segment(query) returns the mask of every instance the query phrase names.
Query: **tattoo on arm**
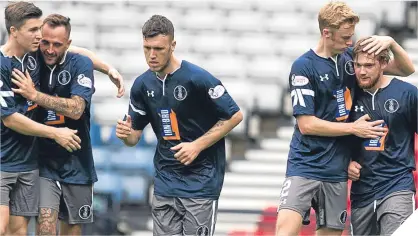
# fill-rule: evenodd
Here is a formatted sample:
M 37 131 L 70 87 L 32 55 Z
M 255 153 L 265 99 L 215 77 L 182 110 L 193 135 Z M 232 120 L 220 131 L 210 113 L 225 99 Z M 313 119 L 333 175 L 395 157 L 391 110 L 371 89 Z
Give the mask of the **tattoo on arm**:
M 72 96 L 70 99 L 66 98 L 56 97 L 52 96 L 39 92 L 38 92 L 34 102 L 41 106 L 45 108 L 50 109 L 67 117 L 74 119 L 78 119 L 83 114 L 85 107 L 85 100 L 78 96 Z
M 58 216 L 58 212 L 56 210 L 49 208 L 40 208 L 40 211 L 38 221 L 38 231 L 37 235 L 56 235 L 57 230 L 56 228 Z
M 210 130 L 206 132 L 203 136 L 208 136 L 220 129 L 224 124 L 225 122 L 221 120 L 217 122 Z

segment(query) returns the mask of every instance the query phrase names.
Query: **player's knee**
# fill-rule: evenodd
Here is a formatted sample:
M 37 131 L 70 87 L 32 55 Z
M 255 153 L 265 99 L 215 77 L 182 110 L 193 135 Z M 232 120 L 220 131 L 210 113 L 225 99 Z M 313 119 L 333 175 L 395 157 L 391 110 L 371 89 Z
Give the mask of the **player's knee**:
M 7 227 L 5 224 L 3 227 L 3 224 L 0 228 L 0 236 L 5 236 L 6 234 Z
M 27 225 L 17 225 L 14 227 L 10 227 L 7 232 L 8 235 L 27 235 Z
M 323 227 L 321 228 L 316 231 L 316 235 L 319 236 L 333 236 L 342 235 L 342 230 L 327 228 Z
M 276 224 L 276 236 L 283 236 L 298 235 L 299 232 L 302 225 L 302 217 L 299 213 L 292 210 L 284 209 L 283 209 L 279 211 Z

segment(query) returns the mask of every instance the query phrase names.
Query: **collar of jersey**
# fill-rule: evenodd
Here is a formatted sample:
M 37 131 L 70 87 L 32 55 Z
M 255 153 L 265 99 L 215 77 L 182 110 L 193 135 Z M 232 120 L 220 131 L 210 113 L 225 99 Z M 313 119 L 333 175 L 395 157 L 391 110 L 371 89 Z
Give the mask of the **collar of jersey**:
M 68 50 L 66 50 L 64 55 L 60 63 L 58 64 L 61 65 L 65 62 L 67 56 Z
M 155 73 L 156 76 L 158 80 L 163 81 L 167 79 L 168 77 L 168 75 L 172 75 L 182 67 L 183 60 L 181 60 L 180 65 L 179 67 L 174 70 L 174 71 L 170 73 L 165 75 L 164 79 L 162 79 L 158 76 L 156 72 Z
M 8 58 L 14 58 L 20 62 L 22 65 L 23 63 L 23 61 L 26 56 L 28 53 L 25 53 L 22 58 L 23 59 L 21 59 L 14 55 L 12 56 L 6 55 L 4 51 L 3 50 L 3 46 L 1 46 L 0 49 L 0 51 L 3 55 L 4 56 Z

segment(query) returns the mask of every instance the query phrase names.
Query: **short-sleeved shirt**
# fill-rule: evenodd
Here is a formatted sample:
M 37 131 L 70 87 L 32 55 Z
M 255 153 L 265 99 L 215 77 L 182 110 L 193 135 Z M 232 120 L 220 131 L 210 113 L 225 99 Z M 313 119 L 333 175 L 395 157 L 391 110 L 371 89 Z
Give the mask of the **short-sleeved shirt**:
M 305 53 L 294 62 L 291 69 L 289 80 L 290 90 L 293 106 L 293 115 L 296 117 L 300 115 L 309 115 L 314 116 L 322 120 L 333 122 L 347 122 L 354 97 L 354 91 L 356 87 L 355 75 L 351 49 L 347 49 L 344 53 L 338 55 L 334 58 L 324 58 L 319 56 L 312 50 Z M 286 176 L 299 176 L 311 179 L 330 182 L 339 182 L 347 180 L 347 169 L 350 158 L 350 144 L 346 142 L 347 137 L 327 137 L 311 135 L 302 135 L 298 125 L 296 124 L 290 146 L 290 151 L 288 156 L 287 171 Z
M 360 150 L 351 158 L 362 165 L 362 167 L 359 181 L 354 181 L 351 188 L 351 203 L 354 208 L 362 207 L 376 200 L 381 199 L 394 192 L 404 190 L 415 190 L 412 172 L 415 168 L 414 147 L 414 133 L 417 132 L 417 104 L 418 89 L 414 86 L 406 82 L 393 78 L 388 86 L 377 90 L 374 94 L 362 90 L 358 90 L 357 100 L 354 104 L 354 108 L 351 114 L 353 121 L 368 113 L 372 120 L 384 120 L 383 126 L 387 127 L 389 131 L 385 136 L 377 139 L 357 139 L 361 145 Z
M 39 74 L 41 63 L 38 56 L 38 52 L 24 54 L 21 60 L 15 56 L 11 57 L 5 56 L 0 48 L 1 68 L 1 96 L 0 100 L 1 106 L 1 117 L 4 118 L 15 113 L 19 113 L 24 115 L 31 119 L 35 119 L 37 105 L 20 95 L 13 92 L 11 88 L 17 88 L 17 86 L 11 82 L 11 74 L 14 68 L 23 72 L 28 70 L 34 84 L 38 89 L 39 85 Z M 19 172 L 30 171 L 38 168 L 38 160 L 37 162 L 38 152 L 37 137 L 24 135 L 6 127 L 2 120 L 1 125 L 1 163 L 0 167 L 1 171 L 10 172 Z
M 56 96 L 64 98 L 71 98 L 71 96 L 78 96 L 84 99 L 86 103 L 85 109 L 81 117 L 77 120 L 66 117 L 52 110 L 41 107 L 39 113 L 41 122 L 47 125 L 57 127 L 67 127 L 76 131 L 81 140 L 81 149 L 71 153 L 51 139 L 42 138 L 39 140 L 40 144 L 39 166 L 40 172 L 40 176 L 66 183 L 77 184 L 89 184 L 97 181 L 97 177 L 94 164 L 90 139 L 90 112 L 91 98 L 94 92 L 93 64 L 89 58 L 81 55 L 68 52 L 60 63 L 52 67 L 45 65 L 41 71 L 41 92 L 52 96 Z
M 180 68 L 170 74 L 163 80 L 159 79 L 154 72 L 148 70 L 136 79 L 131 90 L 129 110 L 134 130 L 142 130 L 150 122 L 156 135 L 158 142 L 154 158 L 154 163 L 156 171 L 154 185 L 154 193 L 159 196 L 193 198 L 218 199 L 223 184 L 225 168 L 225 148 L 224 137 L 210 147 L 202 151 L 190 165 L 186 166 L 174 158 L 175 152 L 171 148 L 183 142 L 191 142 L 202 136 L 220 120 L 229 120 L 239 109 L 220 81 L 203 69 L 193 64 L 183 60 Z

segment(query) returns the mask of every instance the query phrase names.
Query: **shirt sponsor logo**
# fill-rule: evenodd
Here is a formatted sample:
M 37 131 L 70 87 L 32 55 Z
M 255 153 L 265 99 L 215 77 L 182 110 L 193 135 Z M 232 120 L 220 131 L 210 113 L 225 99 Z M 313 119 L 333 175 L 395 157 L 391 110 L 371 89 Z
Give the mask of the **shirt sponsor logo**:
M 365 150 L 370 151 L 384 151 L 385 147 L 385 142 L 387 134 L 386 132 L 384 136 L 372 139 L 367 139 L 363 142 Z M 383 127 L 387 128 L 387 125 L 384 123 L 378 126 Z
M 172 109 L 163 108 L 158 110 L 158 112 L 161 119 L 162 132 L 162 136 L 164 140 L 180 140 L 180 136 L 179 132 L 178 123 L 177 119 L 176 114 Z
M 348 118 L 350 110 L 352 106 L 352 99 L 350 90 L 346 86 L 345 88 L 337 90 L 336 89 L 333 93 L 334 97 L 337 99 L 336 118 L 337 121 L 344 121 Z

